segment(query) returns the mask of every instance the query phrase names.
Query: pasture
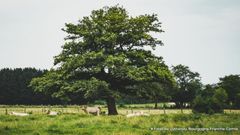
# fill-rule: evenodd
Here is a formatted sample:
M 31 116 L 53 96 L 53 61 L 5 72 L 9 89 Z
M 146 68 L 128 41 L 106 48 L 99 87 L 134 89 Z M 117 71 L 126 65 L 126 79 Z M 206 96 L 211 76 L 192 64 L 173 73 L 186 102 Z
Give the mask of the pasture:
M 28 113 L 33 114 L 45 114 L 45 112 L 46 110 L 50 110 L 60 112 L 66 114 L 85 114 L 82 109 L 82 106 L 73 105 L 65 106 L 23 106 L 19 105 L 21 106 L 0 106 L 0 115 L 2 114 L 6 114 L 13 111 L 20 112 Z M 182 113 L 180 109 L 165 109 L 161 108 L 157 109 L 153 109 L 152 104 L 148 104 L 146 105 L 142 104 L 136 105 L 138 104 L 132 104 L 134 105 L 130 105 L 123 107 L 118 107 L 118 113 L 121 115 L 125 115 L 129 113 L 139 112 L 140 111 L 151 114 L 170 114 L 174 113 L 174 114 L 178 113 Z M 107 112 L 107 110 L 106 106 L 101 105 L 97 105 L 97 106 L 101 106 L 102 110 L 101 108 L 102 113 Z M 183 109 L 183 113 L 186 114 L 187 114 L 191 113 L 191 109 Z
M 44 135 L 49 134 L 66 135 L 74 135 L 78 134 L 95 135 L 115 134 L 120 135 L 139 135 L 177 134 L 215 134 L 219 135 L 228 134 L 240 134 L 240 111 L 236 110 L 232 111 L 226 110 L 224 114 L 205 115 L 206 114 L 192 114 L 190 109 L 184 109 L 182 114 L 179 109 L 166 109 L 164 114 L 164 109 L 152 109 L 140 107 L 132 107 L 135 105 L 131 105 L 131 107 L 118 108 L 119 116 L 108 116 L 103 114 L 100 116 L 87 115 L 81 110 L 80 106 L 6 106 L 1 106 L 0 111 L 0 135 Z M 137 112 L 139 111 L 143 111 L 152 115 L 146 116 L 134 117 L 128 118 L 124 115 L 128 113 Z M 6 108 L 9 114 L 10 111 L 25 112 L 30 113 L 30 116 L 21 117 L 17 116 L 6 115 Z M 56 116 L 49 116 L 45 114 L 44 109 L 49 109 L 61 112 L 61 114 Z M 105 112 L 107 108 L 103 108 L 103 112 Z M 205 130 L 203 131 L 195 131 L 197 130 Z

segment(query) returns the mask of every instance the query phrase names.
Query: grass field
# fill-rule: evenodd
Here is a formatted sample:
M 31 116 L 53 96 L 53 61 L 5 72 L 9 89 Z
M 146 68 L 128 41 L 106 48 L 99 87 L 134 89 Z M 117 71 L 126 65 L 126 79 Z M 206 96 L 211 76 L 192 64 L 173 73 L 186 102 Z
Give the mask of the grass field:
M 82 106 L 75 105 L 61 106 L 35 106 L 13 105 L 7 106 L 9 105 L 0 105 L 0 115 L 2 115 L 8 113 L 12 111 L 20 112 L 24 112 L 34 114 L 45 114 L 44 110 L 51 110 L 60 112 L 65 113 L 71 113 L 80 114 L 84 114 L 84 112 L 82 110 Z M 180 109 L 164 109 L 162 108 L 163 104 L 159 103 L 159 109 L 152 109 L 154 108 L 154 104 L 152 103 L 148 103 L 150 104 L 134 104 L 126 105 L 123 107 L 118 107 L 118 110 L 119 114 L 124 115 L 125 115 L 128 113 L 137 112 L 142 111 L 151 114 L 177 114 L 181 113 L 188 114 L 192 113 L 192 110 L 190 109 L 183 109 L 183 111 L 182 113 Z M 224 110 L 225 113 L 239 113 L 240 115 L 240 110 Z M 107 112 L 107 110 L 106 106 L 102 105 L 95 105 L 97 106 L 101 106 L 103 112 Z
M 48 135 L 46 134 L 55 135 L 80 135 L 84 134 L 89 135 L 106 135 L 110 134 L 123 135 L 144 135 L 175 134 L 183 135 L 187 134 L 189 135 L 196 134 L 210 134 L 217 135 L 230 134 L 228 135 L 236 134 L 236 135 L 240 134 L 240 111 L 232 111 L 226 110 L 224 114 L 205 115 L 203 114 L 192 114 L 190 109 L 184 110 L 182 115 L 181 110 L 173 109 L 167 109 L 165 114 L 163 114 L 163 110 L 159 109 L 159 110 L 139 108 L 135 108 L 132 110 L 128 108 L 119 108 L 120 115 L 116 116 L 106 116 L 108 115 L 98 116 L 87 115 L 77 106 L 68 106 L 64 108 L 59 106 L 50 107 L 34 106 L 29 107 L 23 106 L 6 106 L 0 108 L 0 135 Z M 146 116 L 127 118 L 125 115 L 128 110 L 131 113 L 140 110 L 152 114 L 148 117 Z M 7 115 L 4 114 L 6 108 L 10 111 L 25 112 L 31 112 L 30 116 L 22 117 Z M 62 114 L 55 116 L 48 116 L 41 111 L 45 108 L 50 108 L 57 111 L 63 111 Z M 197 130 L 206 130 L 204 131 L 192 131 Z

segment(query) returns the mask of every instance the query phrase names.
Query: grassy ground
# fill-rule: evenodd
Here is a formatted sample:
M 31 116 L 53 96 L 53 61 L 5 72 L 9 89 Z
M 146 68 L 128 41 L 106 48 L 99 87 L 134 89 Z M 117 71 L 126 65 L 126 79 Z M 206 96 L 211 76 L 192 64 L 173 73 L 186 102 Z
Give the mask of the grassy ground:
M 126 135 L 130 134 L 132 135 L 171 134 L 190 134 L 188 135 L 197 134 L 212 134 L 217 135 L 230 134 L 240 134 L 240 110 L 225 110 L 224 114 L 207 115 L 193 114 L 190 109 L 184 109 L 182 114 L 179 109 L 166 109 L 164 114 L 164 109 L 154 109 L 144 108 L 144 107 L 153 105 L 149 104 L 147 105 L 131 105 L 130 107 L 118 108 L 119 116 L 97 116 L 87 115 L 81 110 L 80 106 L 6 106 L 0 106 L 0 135 L 44 135 L 48 134 L 53 135 L 80 135 L 84 134 L 89 135 L 102 135 L 109 134 Z M 129 118 L 126 118 L 125 114 L 140 111 L 151 114 L 149 117 L 145 116 Z M 12 111 L 32 113 L 29 116 L 23 117 L 6 115 L 6 108 L 8 113 Z M 56 111 L 62 112 L 62 114 L 57 116 L 49 116 L 45 114 L 44 109 L 50 109 Z M 192 130 L 198 130 L 208 130 L 210 131 L 189 131 Z M 103 111 L 107 110 L 103 107 Z
M 153 109 L 147 109 L 134 107 L 132 108 L 122 108 L 118 109 L 120 115 L 116 116 L 93 116 L 84 114 L 79 106 L 69 106 L 65 107 L 57 106 L 52 107 L 48 106 L 2 106 L 0 109 L 0 135 L 43 135 L 47 134 L 72 135 L 82 134 L 91 135 L 102 135 L 109 134 L 126 135 L 131 134 L 131 135 L 172 134 L 211 134 L 221 135 L 222 134 L 240 134 L 240 111 L 236 110 L 232 111 L 226 110 L 224 114 L 207 115 L 192 114 L 190 109 L 185 109 L 182 114 L 180 110 L 176 109 L 166 109 L 164 115 L 164 110 L 160 109 L 155 110 Z M 128 113 L 137 112 L 139 111 L 143 111 L 152 115 L 148 117 L 146 116 L 128 118 L 124 115 Z M 6 111 L 6 107 L 8 111 L 25 112 L 31 113 L 31 115 L 24 117 L 5 115 Z M 49 116 L 43 113 L 43 109 L 49 109 L 63 112 L 63 114 L 56 116 Z M 208 130 L 210 131 L 189 131 L 192 130 Z M 106 111 L 105 107 L 102 111 Z
M 201 129 L 205 128 L 223 128 L 226 130 L 230 130 L 225 128 L 240 128 L 240 114 L 224 114 L 206 115 L 186 114 L 182 114 L 152 115 L 148 117 L 146 116 L 127 118 L 121 115 L 119 116 L 92 116 L 80 114 L 64 114 L 56 116 L 50 116 L 38 114 L 36 114 L 29 116 L 25 117 L 21 117 L 5 115 L 0 115 L 0 135 L 43 135 L 47 134 L 72 135 L 80 135 L 84 134 L 89 135 L 101 135 L 114 134 L 123 135 L 128 134 L 135 135 L 168 134 L 213 134 L 219 135 L 228 134 L 240 134 L 240 131 L 236 131 L 236 129 L 232 129 L 229 131 L 220 131 L 220 129 L 217 131 L 184 131 L 184 128 L 197 128 Z M 169 131 L 172 130 L 180 130 L 181 127 L 182 131 Z M 208 129 L 213 130 L 215 129 Z

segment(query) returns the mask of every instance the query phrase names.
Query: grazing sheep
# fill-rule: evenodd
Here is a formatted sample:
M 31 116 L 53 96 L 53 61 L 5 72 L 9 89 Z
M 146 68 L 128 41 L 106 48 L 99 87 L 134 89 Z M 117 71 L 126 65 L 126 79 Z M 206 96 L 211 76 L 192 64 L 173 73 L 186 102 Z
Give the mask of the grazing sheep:
M 131 117 L 140 116 L 150 116 L 150 114 L 145 113 L 141 111 L 142 112 L 137 112 L 129 114 L 126 115 L 127 118 Z
M 29 114 L 28 113 L 24 113 L 14 112 L 10 112 L 10 115 L 21 116 L 29 116 Z
M 89 114 L 93 114 L 99 116 L 101 112 L 101 108 L 99 107 L 87 107 L 85 105 L 83 109 L 82 109 L 85 113 Z
M 173 107 L 177 105 L 173 102 L 168 102 L 170 103 L 166 103 L 171 107 Z
M 47 113 L 49 115 L 50 115 L 54 116 L 60 114 L 57 112 L 48 110 Z

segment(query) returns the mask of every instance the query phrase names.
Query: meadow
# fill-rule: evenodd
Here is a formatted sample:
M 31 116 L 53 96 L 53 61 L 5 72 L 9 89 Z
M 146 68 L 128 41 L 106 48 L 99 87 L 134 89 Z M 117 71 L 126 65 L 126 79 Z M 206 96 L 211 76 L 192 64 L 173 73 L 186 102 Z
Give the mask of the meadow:
M 136 105 L 131 105 L 130 107 L 118 108 L 119 114 L 118 116 L 108 116 L 103 114 L 100 116 L 86 115 L 79 106 L 4 106 L 0 106 L 0 135 L 48 135 L 46 134 L 55 135 L 83 135 L 81 134 L 90 135 L 108 135 L 112 134 L 119 135 L 146 135 L 173 134 L 179 135 L 186 134 L 190 135 L 195 134 L 210 134 L 214 135 L 233 134 L 240 134 L 240 112 L 237 110 L 231 111 L 227 110 L 222 114 L 207 115 L 205 114 L 193 114 L 190 109 L 184 109 L 182 114 L 179 109 L 165 109 L 165 115 L 162 109 L 151 109 L 140 107 L 136 107 Z M 149 116 L 145 116 L 126 118 L 126 113 L 138 112 L 136 111 L 143 111 L 152 115 Z M 9 111 L 26 112 L 31 114 L 25 117 L 6 115 L 6 107 Z M 61 114 L 56 116 L 49 116 L 44 113 L 44 109 L 49 109 L 62 112 Z M 102 111 L 106 111 L 105 107 Z

